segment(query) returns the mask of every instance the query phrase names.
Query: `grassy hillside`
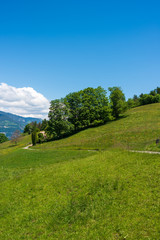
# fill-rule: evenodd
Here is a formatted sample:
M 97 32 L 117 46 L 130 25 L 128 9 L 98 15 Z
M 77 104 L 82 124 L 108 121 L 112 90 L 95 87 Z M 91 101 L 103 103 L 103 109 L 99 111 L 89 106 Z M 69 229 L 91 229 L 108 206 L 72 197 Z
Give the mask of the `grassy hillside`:
M 149 149 L 160 150 L 158 147 L 156 148 L 155 140 L 160 137 L 160 103 L 156 103 L 158 104 L 153 104 L 139 107 L 132 109 L 127 112 L 125 117 L 113 122 L 108 123 L 105 125 L 99 127 L 93 128 L 88 129 L 65 139 L 48 143 L 41 146 L 37 146 L 37 148 L 50 149 L 106 149 L 114 147 L 115 148 L 133 149 L 138 150 L 144 150 Z
M 130 110 L 127 117 L 100 127 L 86 130 L 75 135 L 67 139 L 40 145 L 32 150 L 25 150 L 21 148 L 30 141 L 30 136 L 24 137 L 18 146 L 11 147 L 9 143 L 0 144 L 0 239 L 6 240 L 10 239 L 13 240 L 22 239 L 29 240 L 38 239 L 91 240 L 115 240 L 160 239 L 160 228 L 159 224 L 160 208 L 160 194 L 159 190 L 160 180 L 160 155 L 155 155 L 136 153 L 115 149 L 122 146 L 127 148 L 127 144 L 126 139 L 130 139 L 132 144 L 136 138 L 139 144 L 133 146 L 139 148 L 146 148 L 147 142 L 151 143 L 153 139 L 157 137 L 159 129 L 158 121 L 154 120 L 159 116 L 160 103 L 148 106 Z M 84 149 L 97 149 L 97 148 L 106 150 L 98 151 L 89 151 Z M 143 127 L 144 122 L 146 122 L 145 131 Z M 116 137 L 116 143 L 112 140 Z M 136 129 L 136 122 L 139 123 Z M 155 124 L 150 124 L 150 121 Z
M 14 151 L 18 149 L 26 146 L 30 143 L 31 143 L 31 136 L 27 135 L 28 136 L 23 136 L 18 139 L 20 140 L 18 140 L 16 145 L 11 141 L 4 142 L 3 144 L 0 144 L 0 156 L 4 154 L 9 154 L 9 153 Z

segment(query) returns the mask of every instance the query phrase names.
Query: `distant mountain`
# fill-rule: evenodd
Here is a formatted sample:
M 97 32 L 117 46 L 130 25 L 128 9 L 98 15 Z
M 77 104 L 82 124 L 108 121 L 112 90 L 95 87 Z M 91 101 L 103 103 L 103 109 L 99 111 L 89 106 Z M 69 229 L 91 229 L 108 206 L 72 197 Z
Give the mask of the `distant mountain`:
M 24 117 L 23 117 L 9 113 L 8 113 L 1 111 L 0 112 L 0 133 L 4 133 L 9 138 L 11 137 L 14 131 L 18 129 L 19 130 L 22 132 L 23 132 L 24 126 L 33 121 L 36 121 L 38 123 L 42 121 L 42 120 L 38 118 Z

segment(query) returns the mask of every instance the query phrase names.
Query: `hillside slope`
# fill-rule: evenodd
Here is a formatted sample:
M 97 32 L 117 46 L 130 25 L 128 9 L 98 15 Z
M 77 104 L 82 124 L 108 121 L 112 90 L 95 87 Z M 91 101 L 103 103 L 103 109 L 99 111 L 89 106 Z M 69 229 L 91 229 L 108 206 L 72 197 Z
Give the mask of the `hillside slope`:
M 145 147 L 147 141 L 150 142 L 156 137 L 159 130 L 158 120 L 160 103 L 148 106 L 142 107 L 130 110 L 125 118 L 110 123 L 100 127 L 86 130 L 66 139 L 39 145 L 35 148 L 28 150 L 21 149 L 30 142 L 30 136 L 23 137 L 18 144 L 14 146 L 11 142 L 7 142 L 0 145 L 0 239 L 10 239 L 15 240 L 20 239 L 31 240 L 36 239 L 55 240 L 59 239 L 66 240 L 79 240 L 83 239 L 88 240 L 125 240 L 123 239 L 133 240 L 160 239 L 160 228 L 159 224 L 160 208 L 160 193 L 159 189 L 160 181 L 160 155 L 154 155 L 137 153 L 116 149 L 122 147 L 127 147 L 126 139 L 136 139 L 141 147 Z M 98 147 L 104 151 L 88 151 L 87 148 L 93 149 Z M 115 145 L 113 139 L 114 135 L 118 140 Z M 144 131 L 144 123 L 146 123 L 146 127 Z M 137 133 L 139 138 L 135 136 Z
M 13 114 L 0 111 L 0 131 L 1 133 L 5 133 L 8 138 L 10 138 L 15 130 L 20 130 L 22 132 L 25 126 L 26 125 L 31 122 L 34 121 L 40 122 L 42 120 L 37 118 L 33 118 L 27 117 L 27 118 L 16 115 Z
M 156 103 L 158 104 L 154 104 L 138 107 L 130 110 L 126 113 L 125 117 L 120 119 L 116 121 L 110 122 L 105 125 L 98 127 L 85 130 L 68 138 L 44 144 L 42 146 L 38 146 L 35 148 L 52 149 L 98 149 L 119 148 L 129 149 L 142 150 L 148 149 L 150 145 L 155 146 L 155 142 L 157 138 L 160 138 L 160 103 Z

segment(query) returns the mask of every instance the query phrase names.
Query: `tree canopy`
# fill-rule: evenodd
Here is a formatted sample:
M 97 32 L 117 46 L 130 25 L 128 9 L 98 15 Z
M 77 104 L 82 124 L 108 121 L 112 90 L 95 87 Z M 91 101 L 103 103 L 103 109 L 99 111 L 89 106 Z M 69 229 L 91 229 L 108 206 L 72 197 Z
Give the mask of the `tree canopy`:
M 77 132 L 77 130 L 82 129 L 86 127 L 93 126 L 98 124 L 102 124 L 106 122 L 111 119 L 111 112 L 109 106 L 109 102 L 107 96 L 106 97 L 107 92 L 103 88 L 99 87 L 95 88 L 87 88 L 83 90 L 77 92 L 71 93 L 66 96 L 64 100 L 65 102 L 68 106 L 70 110 L 70 115 L 69 120 L 74 126 L 74 128 Z
M 48 115 L 49 119 L 48 124 L 47 131 L 50 136 L 59 137 L 64 136 L 62 135 L 66 134 L 71 131 L 73 127 L 71 122 L 69 122 L 69 109 L 67 105 L 65 104 L 63 99 L 59 100 L 57 99 L 52 101 L 51 100 L 50 110 Z
M 139 106 L 144 105 L 155 103 L 159 103 L 160 101 L 160 89 L 158 86 L 156 89 L 149 91 L 151 92 L 147 94 L 141 93 L 139 96 L 135 95 L 134 94 L 133 98 L 129 98 L 127 102 L 129 108 L 135 107 Z
M 107 92 L 104 88 L 100 87 L 95 88 L 89 87 L 82 90 L 76 92 L 70 93 L 62 99 L 51 100 L 50 107 L 48 116 L 48 120 L 44 119 L 41 123 L 37 123 L 39 124 L 33 122 L 25 126 L 24 133 L 32 134 L 32 141 L 35 145 L 37 141 L 42 143 L 45 139 L 39 131 L 46 131 L 48 139 L 57 139 L 69 135 L 86 128 L 96 126 L 107 123 L 109 121 L 118 119 L 128 108 L 136 107 L 142 105 L 160 102 L 160 88 L 158 87 L 150 92 L 149 94 L 145 94 L 141 93 L 139 96 L 135 95 L 126 102 L 125 96 L 120 87 L 112 87 L 108 88 L 110 94 L 108 99 Z M 39 132 L 39 134 L 36 133 Z
M 115 118 L 115 119 L 119 118 L 120 114 L 124 113 L 126 110 L 127 106 L 125 100 L 125 96 L 120 87 L 111 87 L 113 88 L 109 88 L 110 94 L 110 101 L 111 105 L 112 113 Z
M 68 94 L 64 99 L 58 99 L 51 101 L 50 110 L 48 116 L 49 120 L 48 121 L 46 130 L 48 134 L 51 138 L 58 138 L 78 131 L 82 129 L 103 124 L 112 119 L 111 110 L 109 104 L 109 100 L 107 96 L 107 92 L 101 87 L 93 88 L 89 88 Z
M 1 133 L 0 134 L 0 143 L 1 143 L 5 142 L 9 140 L 6 136 L 5 134 Z

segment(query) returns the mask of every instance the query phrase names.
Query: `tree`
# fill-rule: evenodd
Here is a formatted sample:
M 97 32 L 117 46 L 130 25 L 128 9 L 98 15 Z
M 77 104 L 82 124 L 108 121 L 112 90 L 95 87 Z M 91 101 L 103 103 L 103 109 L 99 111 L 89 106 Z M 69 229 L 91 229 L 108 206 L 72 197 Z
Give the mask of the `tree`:
M 33 146 L 36 145 L 37 141 L 37 124 L 38 123 L 34 122 L 31 136 L 32 144 Z
M 43 133 L 39 132 L 38 135 L 37 142 L 39 143 L 43 143 L 45 139 Z
M 127 102 L 128 108 L 130 109 L 136 106 L 135 101 L 133 99 L 129 98 Z
M 160 87 L 157 87 L 155 90 L 157 94 L 160 94 Z
M 120 114 L 124 113 L 126 111 L 127 107 L 125 99 L 125 96 L 122 91 L 121 88 L 117 87 L 111 87 L 113 88 L 109 88 L 110 94 L 110 101 L 113 117 L 115 117 L 115 119 L 119 118 Z
M 143 94 L 140 98 L 140 104 L 143 105 L 150 104 L 154 102 L 154 96 L 152 95 L 147 94 Z
M 39 130 L 46 130 L 48 123 L 49 122 L 45 119 L 44 119 L 41 124 L 41 129 Z
M 31 135 L 32 145 L 35 146 L 37 142 L 37 132 L 35 131 L 33 131 Z
M 74 126 L 74 130 L 76 131 L 82 127 L 81 124 L 80 120 L 80 116 L 82 105 L 82 100 L 80 91 L 78 92 L 74 92 L 67 95 L 64 100 L 66 105 L 67 105 L 70 111 L 69 120 L 68 118 L 69 122 L 71 122 Z
M 5 134 L 1 133 L 0 134 L 0 143 L 1 143 L 5 142 L 9 140 L 6 136 Z
M 139 99 L 137 95 L 134 95 L 133 98 L 134 101 L 138 101 L 138 99 Z
M 32 131 L 33 127 L 32 128 L 31 124 L 27 124 L 25 127 L 23 132 L 26 133 L 28 133 L 30 135 Z
M 154 97 L 154 101 L 153 99 L 154 103 L 159 103 L 160 101 L 160 94 L 156 94 Z
M 160 102 L 160 94 L 152 95 L 147 94 L 143 94 L 143 95 L 140 99 L 140 103 L 141 105 L 145 105 L 149 104 L 156 103 Z
M 66 134 L 70 133 L 73 129 L 73 124 L 68 121 L 69 117 L 69 109 L 67 105 L 65 104 L 63 99 L 59 100 L 58 99 L 51 101 L 50 110 L 48 115 L 49 119 L 47 128 L 46 130 L 50 136 L 50 137 L 57 138 L 61 137 Z
M 101 87 L 94 88 L 87 88 L 82 91 L 82 96 L 83 112 L 83 116 L 82 123 L 84 126 L 85 127 L 97 125 L 99 121 L 99 124 L 103 124 L 109 120 L 110 120 L 110 114 L 111 112 L 109 106 L 109 102 L 107 96 L 106 97 L 107 92 L 102 87 Z M 86 118 L 88 121 L 89 122 L 85 125 Z
M 156 91 L 157 90 L 152 90 L 151 92 L 150 90 L 150 95 L 155 96 L 157 94 Z
M 70 110 L 70 116 L 69 120 L 74 126 L 75 131 L 82 129 L 86 127 L 93 126 L 104 123 L 111 119 L 111 111 L 109 107 L 109 103 L 108 99 L 106 95 L 106 91 L 101 87 L 93 88 L 90 87 L 83 90 L 76 92 L 68 94 L 65 98 L 65 101 L 68 106 Z
M 19 130 L 15 130 L 12 135 L 11 137 L 11 141 L 13 144 L 14 142 L 16 146 L 17 144 L 17 143 L 20 137 L 21 133 Z

